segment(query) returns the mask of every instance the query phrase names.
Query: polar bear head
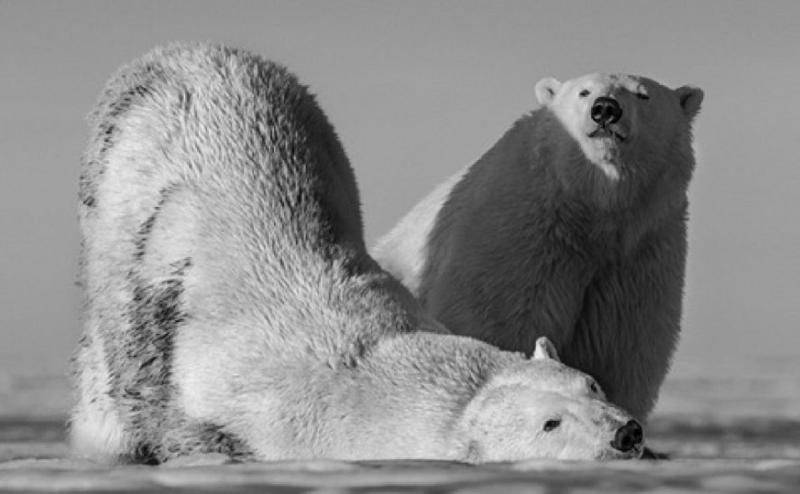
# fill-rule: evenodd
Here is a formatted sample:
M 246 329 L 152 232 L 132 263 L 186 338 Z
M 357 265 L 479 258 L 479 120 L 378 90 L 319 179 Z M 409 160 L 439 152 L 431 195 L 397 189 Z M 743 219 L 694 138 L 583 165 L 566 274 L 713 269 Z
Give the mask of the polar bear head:
M 536 86 L 536 95 L 539 103 L 553 112 L 567 131 L 577 142 L 588 160 L 599 167 L 610 180 L 617 182 L 626 171 L 632 174 L 642 173 L 641 168 L 654 161 L 661 162 L 660 157 L 668 156 L 677 147 L 690 144 L 690 125 L 700 108 L 703 98 L 703 90 L 688 86 L 670 89 L 651 79 L 632 75 L 596 73 L 561 82 L 552 78 L 541 79 Z M 688 149 L 680 149 L 681 153 L 692 152 Z M 686 161 L 682 156 L 677 161 Z
M 537 339 L 535 352 L 531 358 L 504 369 L 495 375 L 485 384 L 466 408 L 461 423 L 463 434 L 467 436 L 468 461 L 475 462 L 508 461 L 536 458 L 585 460 L 639 458 L 642 454 L 644 443 L 642 428 L 629 414 L 608 402 L 596 381 L 591 377 L 561 363 L 552 344 L 545 337 Z

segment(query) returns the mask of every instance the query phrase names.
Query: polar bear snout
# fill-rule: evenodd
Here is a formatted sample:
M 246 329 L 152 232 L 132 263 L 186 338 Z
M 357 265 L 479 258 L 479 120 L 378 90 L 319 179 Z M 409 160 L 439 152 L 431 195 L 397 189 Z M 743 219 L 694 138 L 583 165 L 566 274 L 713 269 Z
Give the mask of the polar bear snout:
M 631 419 L 624 425 L 617 430 L 613 441 L 611 441 L 611 446 L 615 449 L 625 453 L 640 448 L 643 442 L 643 431 L 641 425 L 635 420 Z
M 592 120 L 600 126 L 604 126 L 615 123 L 620 120 L 623 113 L 622 107 L 616 99 L 606 96 L 600 96 L 593 103 L 590 114 Z

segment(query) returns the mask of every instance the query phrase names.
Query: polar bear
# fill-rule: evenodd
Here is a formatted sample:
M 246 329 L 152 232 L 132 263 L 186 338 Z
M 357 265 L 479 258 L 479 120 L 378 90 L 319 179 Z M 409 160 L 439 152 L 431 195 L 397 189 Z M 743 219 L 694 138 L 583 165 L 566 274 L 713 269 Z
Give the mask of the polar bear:
M 219 454 L 251 460 L 428 458 L 477 462 L 514 460 L 533 457 L 599 459 L 640 457 L 643 447 L 642 427 L 627 412 L 608 402 L 593 377 L 561 364 L 549 340 L 539 339 L 531 359 L 467 337 L 452 335 L 423 311 L 411 294 L 368 255 L 364 246 L 358 192 L 351 167 L 331 125 L 304 86 L 284 68 L 243 51 L 215 45 L 177 44 L 155 50 L 122 70 L 108 83 L 91 118 L 92 136 L 82 166 L 79 209 L 82 238 L 82 279 L 86 299 L 85 330 L 75 359 L 77 403 L 71 416 L 70 441 L 74 454 L 102 461 L 156 464 L 185 455 Z
M 539 336 L 551 338 L 565 363 L 596 377 L 613 401 L 644 422 L 653 407 L 679 337 L 687 241 L 687 189 L 694 167 L 691 126 L 703 99 L 703 91 L 693 87 L 668 88 L 646 77 L 597 73 L 562 82 L 546 78 L 535 86 L 541 108 L 520 119 L 484 156 L 437 188 L 375 245 L 372 256 L 414 293 L 428 311 L 454 333 L 473 336 L 504 349 L 531 353 Z

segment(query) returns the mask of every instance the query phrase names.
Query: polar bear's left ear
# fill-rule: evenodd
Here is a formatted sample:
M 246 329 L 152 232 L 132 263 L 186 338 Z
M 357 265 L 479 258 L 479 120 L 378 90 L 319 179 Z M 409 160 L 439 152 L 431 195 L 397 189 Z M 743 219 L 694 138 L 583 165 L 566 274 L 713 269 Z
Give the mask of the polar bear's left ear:
M 689 86 L 683 86 L 676 89 L 675 92 L 678 97 L 681 107 L 684 113 L 691 122 L 699 111 L 704 97 L 704 93 L 700 88 Z
M 561 362 L 555 347 L 551 341 L 546 337 L 539 337 L 536 342 L 535 350 L 532 359 L 551 359 L 556 361 Z
M 539 103 L 544 106 L 548 106 L 553 101 L 561 86 L 561 82 L 554 78 L 550 77 L 538 81 L 535 87 L 536 96 Z

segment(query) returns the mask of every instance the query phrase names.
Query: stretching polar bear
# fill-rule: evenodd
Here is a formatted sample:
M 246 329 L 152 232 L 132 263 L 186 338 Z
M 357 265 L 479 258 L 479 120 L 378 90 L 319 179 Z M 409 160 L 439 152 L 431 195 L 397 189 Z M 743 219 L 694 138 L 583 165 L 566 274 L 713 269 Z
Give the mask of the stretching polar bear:
M 652 410 L 679 337 L 686 251 L 687 189 L 694 166 L 690 128 L 703 100 L 703 91 L 689 86 L 671 90 L 650 79 L 622 74 L 593 74 L 562 83 L 550 78 L 538 82 L 535 93 L 543 107 L 519 120 L 481 159 L 437 188 L 375 245 L 374 258 L 408 287 L 428 311 L 454 333 L 472 336 L 511 351 L 533 352 L 538 336 L 550 337 L 566 364 L 596 377 L 612 401 L 643 421 Z
M 358 193 L 350 165 L 330 123 L 303 86 L 283 68 L 242 51 L 218 46 L 179 44 L 156 50 L 124 69 L 109 82 L 92 117 L 92 138 L 82 168 L 80 218 L 83 246 L 82 263 L 87 309 L 84 335 L 76 357 L 78 402 L 71 419 L 71 446 L 76 454 L 100 460 L 157 464 L 181 455 L 219 453 L 242 459 L 267 460 L 325 458 L 348 459 L 428 458 L 483 462 L 537 457 L 601 459 L 639 457 L 643 447 L 642 428 L 624 411 L 608 403 L 592 378 L 560 363 L 547 339 L 539 340 L 531 360 L 472 339 L 451 335 L 423 312 L 409 292 L 370 258 L 364 248 Z

